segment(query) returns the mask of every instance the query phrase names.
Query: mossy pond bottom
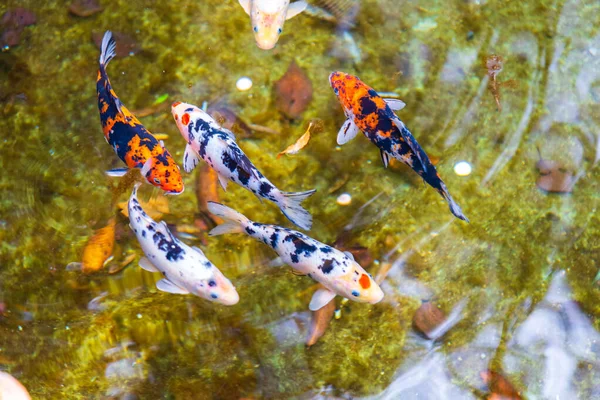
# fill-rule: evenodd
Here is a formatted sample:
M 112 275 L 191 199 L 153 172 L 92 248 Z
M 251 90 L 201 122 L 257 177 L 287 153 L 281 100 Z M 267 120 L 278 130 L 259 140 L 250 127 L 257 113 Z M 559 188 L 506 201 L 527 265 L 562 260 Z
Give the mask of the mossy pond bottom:
M 236 0 L 154 1 L 99 0 L 100 12 L 69 11 L 71 1 L 9 0 L 0 3 L 2 47 L 0 61 L 0 369 L 22 382 L 34 399 L 254 399 L 265 398 L 476 399 L 481 398 L 600 399 L 600 289 L 598 278 L 600 255 L 600 183 L 600 2 L 592 0 L 479 1 L 317 0 L 308 3 L 332 14 L 337 22 L 304 12 L 288 20 L 274 50 L 257 48 L 248 16 Z M 256 221 L 293 227 L 274 205 L 233 184 L 225 192 L 182 170 L 186 190 L 180 196 L 167 196 L 147 183 L 140 190 L 140 199 L 186 243 L 198 247 L 235 284 L 241 300 L 231 308 L 193 296 L 165 293 L 156 289 L 157 276 L 138 267 L 142 251 L 121 210 L 131 190 L 115 191 L 120 179 L 106 176 L 104 171 L 125 166 L 104 139 L 98 113 L 96 87 L 99 50 L 92 38 L 110 30 L 121 35 L 125 52 L 107 67 L 115 93 L 151 132 L 160 136 L 179 165 L 186 146 L 170 114 L 169 104 L 176 101 L 220 106 L 244 122 L 233 129 L 244 152 L 272 182 L 284 191 L 318 190 L 304 204 L 315 220 L 309 236 L 353 251 L 367 271 L 379 280 L 386 297 L 374 305 L 336 299 L 321 338 L 307 347 L 313 315 L 307 308 L 316 285 L 309 277 L 294 275 L 289 267 L 270 267 L 275 255 L 268 247 L 244 235 L 207 236 L 197 204 L 207 192 Z M 339 147 L 335 138 L 346 117 L 326 78 L 336 69 L 354 74 L 378 91 L 392 94 L 407 104 L 398 114 L 429 156 L 470 223 L 454 219 L 442 197 L 400 162 L 383 168 L 378 149 L 361 135 Z M 88 242 L 114 220 L 114 258 L 98 271 L 86 274 L 66 266 L 81 259 Z M 304 73 L 312 97 L 301 110 L 283 111 L 274 87 L 293 61 Z M 319 127 L 298 154 L 276 156 L 304 133 L 311 122 Z M 350 3 L 361 6 L 350 22 L 341 15 Z M 238 90 L 235 83 L 244 75 L 252 81 L 250 90 Z

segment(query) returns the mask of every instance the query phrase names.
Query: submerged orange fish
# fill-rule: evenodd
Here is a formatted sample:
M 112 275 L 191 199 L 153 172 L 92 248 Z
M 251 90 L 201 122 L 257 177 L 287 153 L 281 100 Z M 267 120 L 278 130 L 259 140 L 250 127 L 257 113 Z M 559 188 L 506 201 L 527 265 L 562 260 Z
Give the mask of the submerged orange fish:
M 338 144 L 342 145 L 354 138 L 360 131 L 380 149 L 382 161 L 387 168 L 390 156 L 406 164 L 421 176 L 427 183 L 438 191 L 448 203 L 452 214 L 461 220 L 469 221 L 457 203 L 453 200 L 440 176 L 424 151 L 401 120 L 393 111 L 402 109 L 406 105 L 402 101 L 394 99 L 384 99 L 373 89 L 365 84 L 357 77 L 341 72 L 333 72 L 329 78 L 330 83 L 344 110 L 347 119 L 338 134 L 337 139 Z
M 179 168 L 164 145 L 162 141 L 159 142 L 121 102 L 112 88 L 105 68 L 115 55 L 116 44 L 110 31 L 106 31 L 102 42 L 97 81 L 98 105 L 105 139 L 112 147 L 121 160 L 130 168 L 139 168 L 144 178 L 151 184 L 160 188 L 169 194 L 179 194 L 183 192 L 184 188 Z M 122 175 L 127 169 L 108 171 L 113 175 Z

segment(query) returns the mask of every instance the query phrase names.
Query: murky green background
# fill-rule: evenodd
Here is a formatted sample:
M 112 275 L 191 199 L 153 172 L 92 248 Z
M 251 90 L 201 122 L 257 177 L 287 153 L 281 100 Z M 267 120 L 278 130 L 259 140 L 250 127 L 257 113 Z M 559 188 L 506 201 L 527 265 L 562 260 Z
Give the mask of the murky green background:
M 489 393 L 481 374 L 490 369 L 502 373 L 527 398 L 600 398 L 599 288 L 595 280 L 600 259 L 598 161 L 600 157 L 600 3 L 592 0 L 575 1 L 364 1 L 352 34 L 360 50 L 361 61 L 341 60 L 330 53 L 336 42 L 336 25 L 302 14 L 288 21 L 276 49 L 266 52 L 255 46 L 248 18 L 236 1 L 101 1 L 106 10 L 89 18 L 76 18 L 67 12 L 68 1 L 9 0 L 0 4 L 0 13 L 19 5 L 36 12 L 38 23 L 25 29 L 20 45 L 0 53 L 0 298 L 0 368 L 19 379 L 36 399 L 136 398 L 199 399 L 360 397 L 441 399 L 482 398 Z M 108 29 L 135 36 L 142 50 L 133 56 L 114 60 L 107 69 L 116 92 L 131 110 L 143 109 L 166 93 L 169 101 L 207 102 L 226 101 L 245 121 L 268 126 L 281 134 L 258 133 L 238 143 L 272 183 L 287 191 L 319 189 L 305 204 L 316 220 L 310 235 L 329 244 L 345 229 L 350 231 L 351 243 L 368 247 L 376 261 L 367 268 L 375 275 L 382 267 L 392 266 L 383 286 L 386 296 L 379 305 L 345 304 L 340 319 L 332 321 L 324 337 L 310 349 L 304 345 L 310 315 L 307 307 L 315 282 L 267 264 L 274 255 L 259 243 L 242 236 L 211 237 L 201 249 L 235 284 L 242 300 L 230 309 L 195 297 L 159 293 L 153 283 L 159 278 L 133 264 L 117 275 L 101 272 L 88 276 L 65 270 L 67 263 L 80 260 L 85 242 L 116 213 L 110 206 L 112 180 L 103 171 L 123 165 L 103 139 L 96 102 L 95 82 L 98 53 L 90 34 Z M 408 106 L 398 113 L 428 154 L 439 158 L 438 170 L 470 221 L 470 225 L 453 218 L 440 196 L 408 168 L 383 169 L 377 149 L 362 136 L 337 149 L 335 137 L 345 117 L 326 80 L 333 69 L 354 73 L 378 91 L 396 91 Z M 273 107 L 272 86 L 294 58 L 313 81 L 314 99 L 300 120 L 289 122 Z M 422 300 L 434 298 L 445 312 L 458 311 L 455 326 L 434 342 L 415 334 L 411 321 Z M 256 220 L 291 226 L 273 204 L 263 204 L 242 188 L 230 185 L 220 200 Z M 536 188 L 538 148 L 545 159 L 555 160 L 578 179 L 571 194 L 548 194 Z M 171 212 L 162 218 L 172 225 L 192 224 L 197 209 L 193 174 L 185 174 L 186 193 L 168 199 Z M 140 119 L 152 132 L 169 134 L 165 143 L 179 163 L 185 146 L 167 109 Z M 482 60 L 492 53 L 505 58 L 498 80 L 517 83 L 501 91 L 502 112 L 497 111 Z M 301 135 L 312 118 L 322 118 L 325 128 L 297 156 L 276 159 L 276 154 Z M 120 215 L 114 262 L 142 251 Z M 452 169 L 462 159 L 473 165 L 472 175 L 459 178 Z M 236 91 L 235 81 L 246 74 L 255 84 L 249 92 Z M 341 192 L 353 196 L 349 207 L 335 203 Z M 145 184 L 142 199 L 160 192 Z

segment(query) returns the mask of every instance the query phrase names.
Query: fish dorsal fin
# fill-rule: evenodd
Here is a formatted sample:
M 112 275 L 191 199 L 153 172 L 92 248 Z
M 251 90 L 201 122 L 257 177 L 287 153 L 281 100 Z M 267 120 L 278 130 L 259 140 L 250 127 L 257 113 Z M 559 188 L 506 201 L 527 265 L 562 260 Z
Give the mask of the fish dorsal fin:
M 238 0 L 240 4 L 248 15 L 251 15 L 251 7 L 250 0 Z
M 409 146 L 411 150 L 417 157 L 422 167 L 424 172 L 427 172 L 427 165 L 423 162 L 420 151 L 423 151 L 420 146 L 416 140 L 408 130 L 402 121 L 395 115 L 392 118 L 392 122 L 396 125 L 403 139 Z
M 353 261 L 355 261 L 354 258 L 353 254 L 347 251 L 344 251 L 344 254 Z
M 271 267 L 280 267 L 286 265 L 282 258 L 280 257 L 276 257 L 268 263 L 268 266 Z
M 385 101 L 390 108 L 392 110 L 397 111 L 403 109 L 406 105 L 403 101 L 398 99 L 384 98 Z
M 381 159 L 386 169 L 388 167 L 389 163 L 389 154 L 383 150 L 380 150 Z
M 165 278 L 160 280 L 156 283 L 156 287 L 160 290 L 168 293 L 177 294 L 189 294 L 189 291 L 176 285 L 167 279 Z
M 221 174 L 218 174 L 218 178 L 219 182 L 225 192 L 227 190 L 228 180 L 225 176 L 224 178 Z
M 343 145 L 351 140 L 357 135 L 360 130 L 356 125 L 350 117 L 344 123 L 340 129 L 337 136 L 337 141 L 338 145 Z
M 148 258 L 144 257 L 142 257 L 139 261 L 139 266 L 143 269 L 150 272 L 160 272 L 149 260 Z
M 316 291 L 313 295 L 311 301 L 308 308 L 312 311 L 316 311 L 328 304 L 336 295 L 335 293 L 325 288 L 321 288 Z
M 199 162 L 199 158 L 198 156 L 190 144 L 187 144 L 185 150 L 184 156 L 183 159 L 183 163 L 184 169 L 186 173 L 190 173 L 198 164 Z
M 306 9 L 308 5 L 305 1 L 297 1 L 295 2 L 290 4 L 288 7 L 286 15 L 286 20 L 291 18 L 297 15 Z

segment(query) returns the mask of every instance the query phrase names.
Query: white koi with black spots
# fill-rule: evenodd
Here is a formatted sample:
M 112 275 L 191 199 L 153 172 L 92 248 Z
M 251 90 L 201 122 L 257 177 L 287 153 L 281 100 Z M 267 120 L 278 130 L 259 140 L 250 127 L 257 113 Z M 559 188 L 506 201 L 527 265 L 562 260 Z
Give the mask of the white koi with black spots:
M 383 298 L 384 294 L 380 287 L 366 271 L 355 261 L 350 253 L 343 252 L 309 237 L 297 231 L 274 225 L 270 225 L 254 222 L 235 210 L 218 203 L 208 202 L 208 208 L 211 213 L 222 218 L 226 222 L 212 229 L 208 235 L 214 236 L 229 233 L 244 233 L 258 240 L 271 247 L 279 256 L 283 262 L 299 272 L 308 276 L 323 285 L 326 289 L 320 289 L 313 295 L 309 307 L 312 312 L 325 306 L 336 294 L 358 302 L 364 302 L 373 304 L 379 302 Z
M 181 133 L 187 142 L 183 162 L 184 170 L 189 173 L 195 168 L 201 158 L 212 168 L 217 172 L 222 188 L 226 189 L 228 181 L 230 180 L 249 190 L 258 197 L 268 200 L 276 204 L 287 218 L 302 229 L 310 230 L 312 223 L 312 215 L 299 204 L 304 200 L 316 192 L 314 190 L 299 192 L 282 192 L 263 175 L 252 163 L 238 145 L 232 132 L 222 127 L 208 114 L 194 105 L 177 102 L 172 105 L 172 114 Z
M 136 235 L 145 255 L 140 261 L 140 267 L 151 272 L 161 272 L 165 278 L 158 281 L 156 285 L 158 289 L 169 293 L 182 294 L 190 293 L 205 299 L 227 305 L 235 305 L 239 300 L 239 296 L 235 288 L 232 284 L 211 261 L 207 259 L 202 251 L 195 247 L 190 247 L 176 238 L 170 231 L 164 221 L 157 223 L 148 216 L 141 206 L 137 198 L 137 190 L 140 184 L 137 184 L 134 188 L 128 203 L 130 226 Z

